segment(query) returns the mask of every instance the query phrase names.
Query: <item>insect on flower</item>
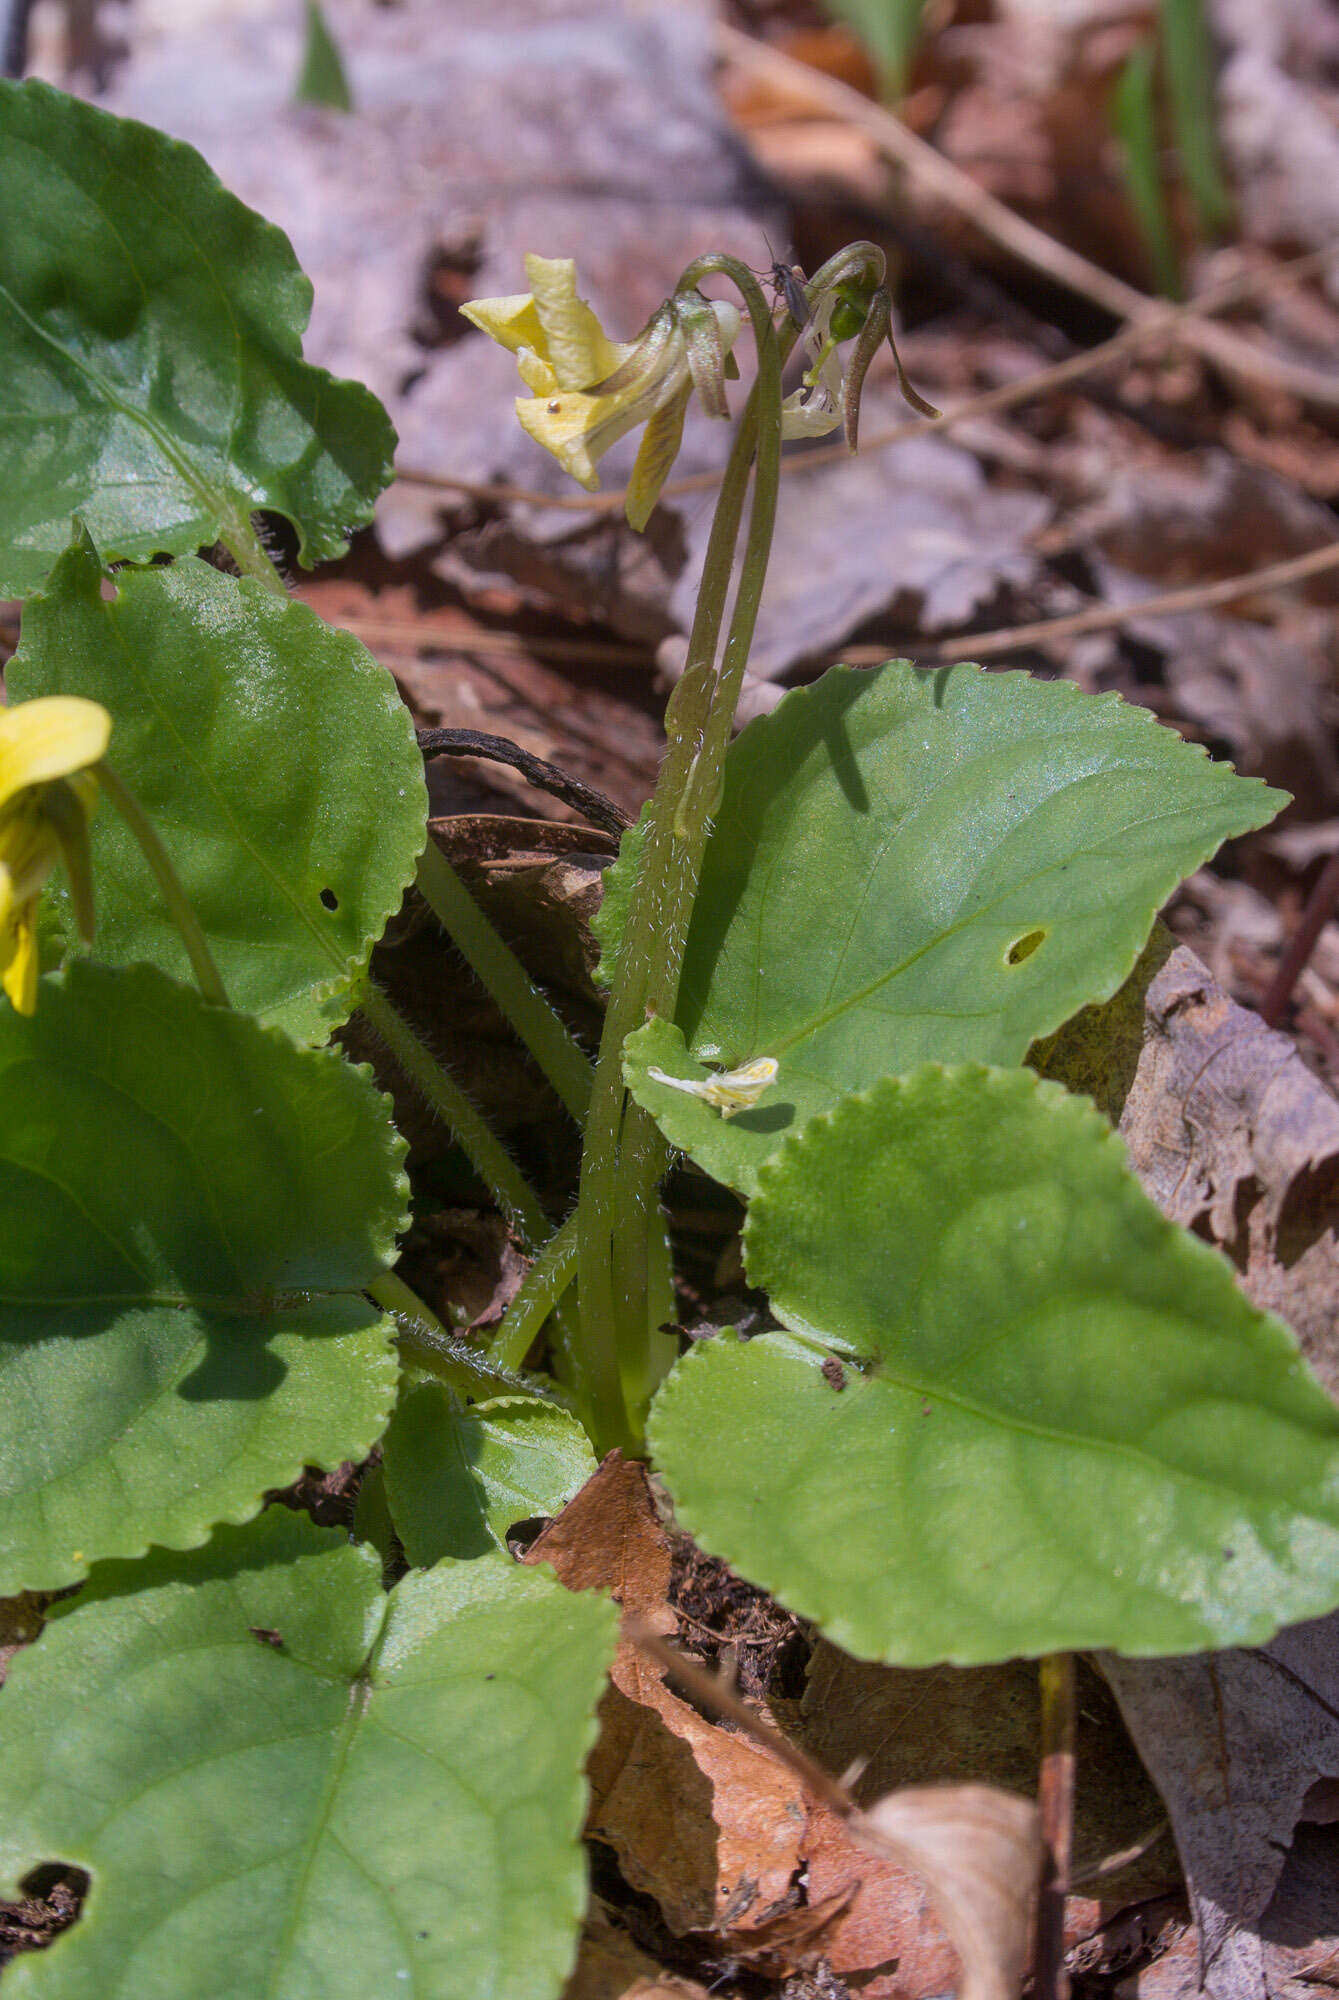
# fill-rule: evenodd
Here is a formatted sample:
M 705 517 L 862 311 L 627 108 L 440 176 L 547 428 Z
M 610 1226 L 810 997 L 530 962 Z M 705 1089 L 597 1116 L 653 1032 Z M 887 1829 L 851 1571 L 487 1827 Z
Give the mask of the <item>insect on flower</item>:
M 692 1079 L 673 1076 L 654 1066 L 648 1068 L 646 1075 L 654 1081 L 700 1098 L 719 1111 L 724 1120 L 743 1110 L 752 1108 L 774 1081 L 780 1066 L 775 1058 L 764 1056 L 752 1060 L 732 1070 L 723 1071 L 706 1079 Z
M 787 310 L 795 324 L 802 329 L 809 324 L 812 317 L 805 291 L 804 275 L 799 266 L 788 266 L 777 259 L 772 266 L 769 276 L 779 298 L 784 298 Z

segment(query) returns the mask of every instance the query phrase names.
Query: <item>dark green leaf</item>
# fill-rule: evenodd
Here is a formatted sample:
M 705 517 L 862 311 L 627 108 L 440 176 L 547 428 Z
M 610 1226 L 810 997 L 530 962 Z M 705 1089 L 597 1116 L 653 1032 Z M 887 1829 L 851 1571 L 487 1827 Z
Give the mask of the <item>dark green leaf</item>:
M 73 1583 L 98 1559 L 199 1544 L 218 1520 L 244 1520 L 305 1466 L 363 1457 L 385 1426 L 398 1381 L 391 1325 L 360 1293 L 391 1262 L 406 1189 L 385 1099 L 336 1053 L 298 1050 L 280 1033 L 205 1003 L 148 967 L 117 972 L 76 961 L 64 981 L 44 980 L 35 1017 L 0 1008 L 0 1594 Z
M 311 289 L 284 235 L 227 193 L 195 150 L 137 122 L 118 118 L 38 83 L 0 84 L 0 365 L 6 389 L 0 448 L 0 594 L 17 596 L 39 587 L 78 513 L 107 557 L 135 559 L 189 551 L 217 540 L 248 543 L 253 510 L 284 514 L 299 531 L 301 560 L 308 566 L 342 553 L 390 475 L 394 436 L 383 409 L 365 389 L 302 362 L 301 341 L 311 311 Z
M 252 2000 L 556 2000 L 570 1964 L 584 1901 L 582 1767 L 614 1634 L 613 1606 L 499 1559 L 409 1576 L 385 1597 L 376 1553 L 278 1508 L 244 1530 L 222 1529 L 205 1551 L 101 1569 L 90 1588 L 14 1666 L 0 1706 L 0 1893 L 12 1894 L 32 1865 L 55 1857 L 88 1870 L 93 1887 L 79 1921 L 46 1951 L 18 1960 L 5 1973 L 6 1994 L 64 2000 Z
M 1014 1063 L 1083 1005 L 1109 998 L 1132 968 L 1162 901 L 1227 837 L 1266 823 L 1286 797 L 1217 763 L 1119 698 L 964 665 L 929 674 L 897 661 L 870 672 L 836 668 L 745 730 L 727 758 L 726 787 L 690 931 L 677 1016 L 692 1062 L 657 1023 L 628 1039 L 629 1084 L 673 1142 L 746 1193 L 784 1135 L 850 1092 L 929 1060 Z M 777 1082 L 756 1107 L 726 1123 L 707 1105 L 648 1082 L 648 1067 L 701 1076 L 767 1055 L 779 1061 Z
M 11 699 L 72 692 L 102 702 L 114 719 L 109 761 L 154 821 L 204 928 L 232 1005 L 281 1024 L 300 1039 L 322 1039 L 349 1010 L 351 985 L 399 904 L 426 836 L 426 791 L 412 724 L 389 675 L 351 635 L 332 629 L 301 604 L 187 558 L 165 568 L 118 573 L 114 598 L 104 598 L 98 557 L 84 537 L 58 562 L 45 592 L 25 608 L 22 645 L 7 674 Z M 146 960 L 188 978 L 187 955 L 135 841 L 117 814 L 104 804 L 92 825 L 99 958 L 116 964 Z

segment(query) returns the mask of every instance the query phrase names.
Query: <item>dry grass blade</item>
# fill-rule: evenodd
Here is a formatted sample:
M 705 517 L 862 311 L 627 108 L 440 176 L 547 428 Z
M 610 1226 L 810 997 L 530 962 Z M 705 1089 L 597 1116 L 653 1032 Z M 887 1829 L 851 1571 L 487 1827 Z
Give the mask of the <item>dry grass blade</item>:
M 852 1820 L 852 1829 L 861 1844 L 916 1874 L 927 1886 L 964 1969 L 957 2000 L 1017 2000 L 1026 1959 L 1032 1903 L 1040 1872 L 1042 1851 L 1038 1812 L 1033 1802 L 989 1786 L 964 1784 L 901 1788 Z

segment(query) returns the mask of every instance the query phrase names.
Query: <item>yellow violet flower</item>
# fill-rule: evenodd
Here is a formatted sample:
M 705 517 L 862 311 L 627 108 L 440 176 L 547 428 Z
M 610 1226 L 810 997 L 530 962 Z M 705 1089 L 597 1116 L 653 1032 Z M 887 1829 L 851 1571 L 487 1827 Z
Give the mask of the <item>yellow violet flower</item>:
M 40 892 L 58 860 L 64 859 L 70 878 L 81 935 L 89 935 L 92 918 L 87 828 L 97 795 L 97 781 L 90 768 L 103 758 L 110 737 L 111 717 L 99 704 L 77 697 L 38 698 L 0 711 L 0 984 L 18 1012 L 30 1014 L 35 1010 L 38 972 L 36 913 Z
M 517 400 L 517 413 L 524 429 L 587 491 L 598 488 L 597 462 L 619 438 L 643 423 L 646 429 L 628 488 L 625 511 L 631 526 L 644 528 L 679 448 L 688 399 L 695 388 L 711 415 L 727 416 L 724 385 L 726 359 L 739 333 L 742 318 L 736 307 L 692 293 L 677 294 L 660 308 L 635 342 L 619 343 L 608 339 L 591 307 L 577 295 L 574 260 L 525 257 L 530 294 L 471 302 L 460 308 L 467 319 L 517 356 L 519 372 L 531 395 Z

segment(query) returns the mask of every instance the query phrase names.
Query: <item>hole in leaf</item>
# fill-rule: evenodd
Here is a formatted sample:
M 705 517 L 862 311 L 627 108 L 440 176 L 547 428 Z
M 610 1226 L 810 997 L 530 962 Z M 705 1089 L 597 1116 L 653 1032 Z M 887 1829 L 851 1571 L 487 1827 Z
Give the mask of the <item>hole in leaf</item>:
M 1016 940 L 1009 948 L 1006 955 L 1006 962 L 1012 966 L 1020 964 L 1033 955 L 1043 942 L 1047 934 L 1045 930 L 1039 928 L 1028 932 Z
M 339 899 L 335 892 L 327 887 L 320 891 L 319 901 L 327 911 L 335 912 L 339 907 Z
M 7 1959 L 18 1954 L 43 1949 L 77 1920 L 90 1885 L 90 1875 L 71 1864 L 45 1863 L 34 1867 L 20 1883 L 22 1902 L 0 1904 L 0 1958 Z

